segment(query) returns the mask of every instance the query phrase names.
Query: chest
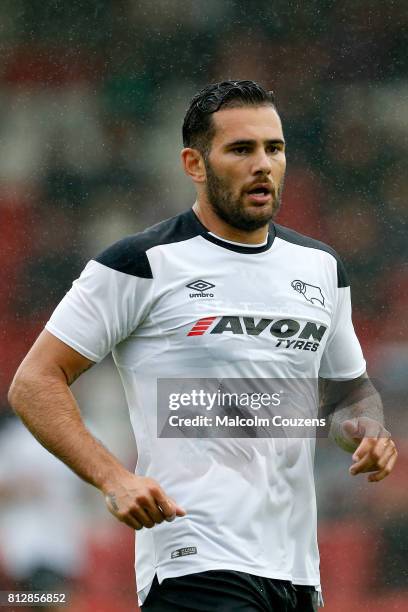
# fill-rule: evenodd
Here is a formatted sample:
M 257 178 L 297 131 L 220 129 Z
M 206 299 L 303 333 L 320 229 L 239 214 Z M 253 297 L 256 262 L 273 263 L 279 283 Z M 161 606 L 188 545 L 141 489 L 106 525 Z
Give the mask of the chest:
M 296 259 L 273 253 L 263 253 L 256 256 L 226 255 L 215 250 L 200 255 L 196 253 L 174 254 L 156 262 L 156 284 L 149 315 L 135 335 L 140 339 L 161 341 L 163 351 L 174 353 L 182 363 L 218 362 L 269 362 L 272 357 L 299 365 L 313 361 L 320 356 L 329 333 L 335 302 L 332 271 L 306 258 Z

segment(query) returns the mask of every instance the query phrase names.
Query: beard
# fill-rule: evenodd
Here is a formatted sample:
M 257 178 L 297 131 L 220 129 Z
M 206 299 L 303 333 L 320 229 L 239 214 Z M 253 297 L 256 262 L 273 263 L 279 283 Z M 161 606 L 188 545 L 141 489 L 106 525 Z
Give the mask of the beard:
M 272 198 L 272 207 L 258 214 L 254 214 L 254 207 L 245 207 L 243 200 L 243 195 L 236 197 L 231 190 L 228 182 L 221 178 L 214 172 L 212 167 L 208 160 L 205 161 L 207 179 L 206 188 L 208 201 L 215 213 L 224 221 L 236 229 L 247 231 L 253 231 L 265 226 L 274 218 L 280 209 L 284 181 L 284 177 L 277 189 L 273 189 L 271 194 Z M 259 177 L 258 183 L 267 182 L 269 183 L 269 179 L 265 177 Z

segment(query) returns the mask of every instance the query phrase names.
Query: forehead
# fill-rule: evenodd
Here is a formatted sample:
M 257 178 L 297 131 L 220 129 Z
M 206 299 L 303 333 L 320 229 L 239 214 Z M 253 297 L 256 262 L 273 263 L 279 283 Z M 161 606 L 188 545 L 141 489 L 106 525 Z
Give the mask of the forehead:
M 222 109 L 212 115 L 215 128 L 215 133 L 213 141 L 213 146 L 221 145 L 226 142 L 238 140 L 246 140 L 250 139 L 261 140 L 266 140 L 283 139 L 282 125 L 279 116 L 273 107 L 269 106 L 247 106 L 243 107 Z

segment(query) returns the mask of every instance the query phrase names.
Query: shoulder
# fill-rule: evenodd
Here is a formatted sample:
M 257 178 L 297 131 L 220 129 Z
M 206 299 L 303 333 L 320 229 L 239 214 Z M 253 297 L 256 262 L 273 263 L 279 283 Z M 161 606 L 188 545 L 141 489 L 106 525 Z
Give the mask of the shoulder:
M 336 260 L 337 270 L 337 279 L 338 287 L 345 287 L 349 286 L 349 280 L 343 263 L 337 252 L 330 246 L 325 243 L 300 233 L 281 225 L 275 223 L 276 238 L 277 237 L 285 241 L 305 248 L 321 250 L 329 254 Z
M 110 246 L 93 259 L 99 263 L 109 268 L 126 274 L 143 278 L 152 278 L 152 272 L 147 254 L 150 248 L 160 245 L 183 241 L 192 238 L 200 233 L 200 228 L 191 212 L 191 210 L 168 219 L 167 219 L 136 234 L 125 237 Z

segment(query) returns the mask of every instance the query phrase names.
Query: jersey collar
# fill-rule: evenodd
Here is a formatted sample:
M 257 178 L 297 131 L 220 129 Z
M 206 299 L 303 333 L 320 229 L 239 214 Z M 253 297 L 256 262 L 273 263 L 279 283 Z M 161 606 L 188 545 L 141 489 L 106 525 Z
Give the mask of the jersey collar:
M 209 231 L 202 223 L 192 208 L 189 212 L 192 222 L 197 226 L 198 232 L 202 237 L 212 243 L 231 251 L 246 254 L 257 254 L 268 250 L 272 246 L 276 233 L 275 228 L 273 223 L 270 224 L 266 243 L 259 246 L 250 246 L 246 247 L 241 244 L 231 242 L 227 242 L 209 233 Z

